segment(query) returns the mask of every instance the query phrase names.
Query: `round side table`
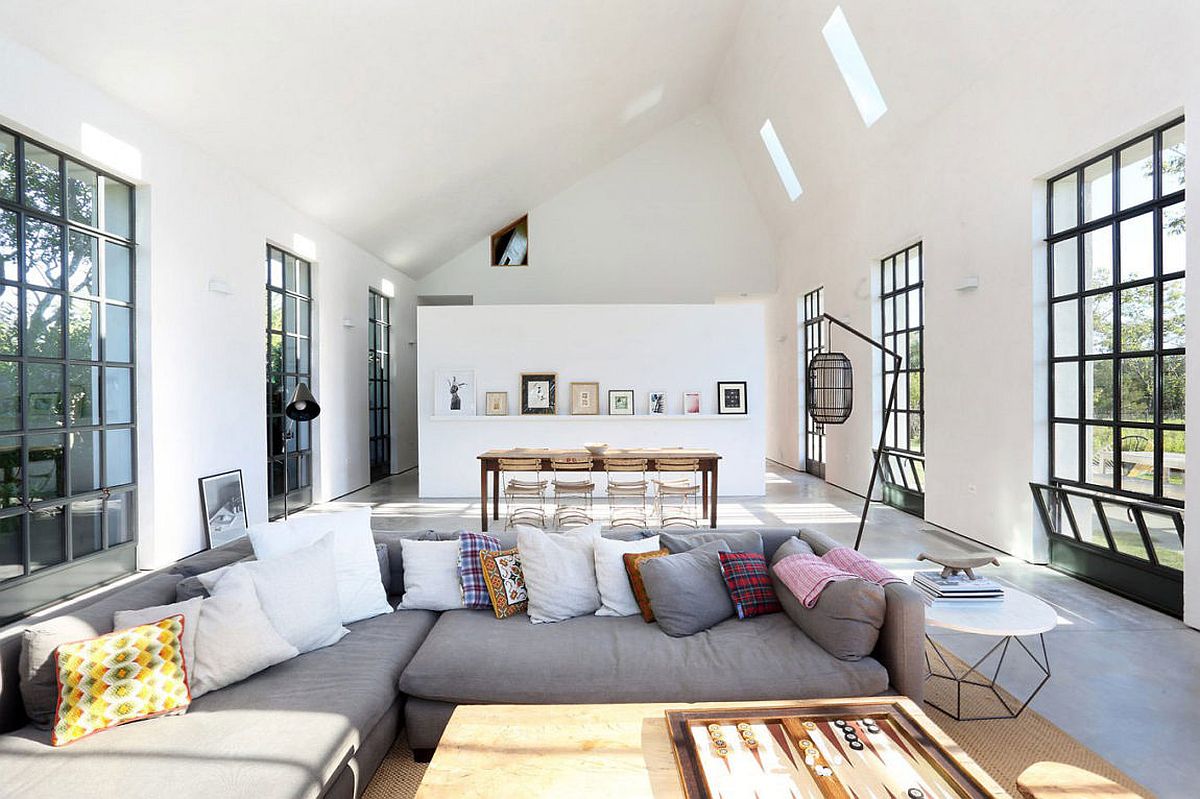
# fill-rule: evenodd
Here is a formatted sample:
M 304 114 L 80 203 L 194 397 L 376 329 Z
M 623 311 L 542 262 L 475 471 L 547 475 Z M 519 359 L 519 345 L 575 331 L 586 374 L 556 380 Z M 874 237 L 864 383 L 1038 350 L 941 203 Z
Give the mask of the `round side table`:
M 952 710 L 927 699 L 930 704 L 957 720 L 973 720 L 1015 718 L 1027 707 L 1051 676 L 1044 634 L 1057 626 L 1057 613 L 1050 605 L 1038 598 L 1006 585 L 1003 600 L 938 600 L 926 608 L 926 627 L 955 632 L 999 637 L 999 641 L 969 667 L 956 667 L 950 653 L 927 633 L 926 663 L 928 672 L 927 680 L 941 679 L 954 683 L 955 704 Z M 1017 653 L 1018 647 L 1031 659 L 1042 675 L 1032 692 L 1019 704 L 1014 704 L 999 690 L 997 681 L 1010 649 Z M 978 686 L 990 690 L 1004 709 L 1003 715 L 962 715 L 962 685 Z M 984 663 L 998 653 L 994 668 L 983 671 Z M 1021 638 L 1037 636 L 1038 644 L 1031 647 Z

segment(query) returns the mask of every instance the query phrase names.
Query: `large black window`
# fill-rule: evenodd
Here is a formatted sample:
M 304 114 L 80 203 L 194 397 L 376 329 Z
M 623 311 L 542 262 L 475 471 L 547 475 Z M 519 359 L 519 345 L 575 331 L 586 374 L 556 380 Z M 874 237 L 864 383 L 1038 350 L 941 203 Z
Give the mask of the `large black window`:
M 312 301 L 311 264 L 271 245 L 267 245 L 267 370 L 268 513 L 271 520 L 312 504 L 312 457 L 311 422 L 293 422 L 284 415 L 286 404 L 298 383 L 312 383 Z
M 119 179 L 15 133 L 0 128 L 0 622 L 135 568 L 135 348 L 133 187 Z
M 389 475 L 391 470 L 390 399 L 390 299 L 372 290 L 369 295 L 368 403 L 369 427 L 370 478 L 373 482 Z
M 880 269 L 880 323 L 884 346 L 903 357 L 897 379 L 896 404 L 884 436 L 885 445 L 881 463 L 883 467 L 885 502 L 922 516 L 925 478 L 924 461 L 924 316 L 923 245 L 918 243 L 881 260 Z M 881 407 L 885 407 L 889 397 L 894 358 L 883 358 L 883 378 L 881 382 Z
M 823 286 L 805 294 L 803 299 L 804 313 L 803 331 L 804 347 L 803 372 L 800 383 L 804 383 L 808 365 L 814 355 L 824 351 L 826 343 L 824 339 L 825 329 L 821 318 L 824 311 Z M 824 425 L 812 419 L 805 408 L 804 413 L 805 423 L 806 471 L 823 478 L 825 474 L 826 454 L 825 450 L 826 442 Z

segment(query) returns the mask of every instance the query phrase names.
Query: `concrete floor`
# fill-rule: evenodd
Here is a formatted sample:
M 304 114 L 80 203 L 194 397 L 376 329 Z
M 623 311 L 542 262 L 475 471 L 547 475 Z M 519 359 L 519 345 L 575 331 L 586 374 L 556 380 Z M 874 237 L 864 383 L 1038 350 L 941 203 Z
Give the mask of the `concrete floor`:
M 1053 676 L 1030 706 L 1165 799 L 1200 797 L 1200 657 L 1200 634 L 1174 619 L 1045 568 L 1002 555 L 1002 566 L 992 574 L 1044 599 L 1057 609 L 1061 623 L 1045 637 Z M 804 526 L 821 531 L 852 545 L 861 507 L 859 497 L 811 477 L 768 462 L 766 497 L 721 499 L 717 516 L 722 525 Z M 415 470 L 380 481 L 338 501 L 372 504 L 376 528 L 400 530 L 479 530 L 479 498 L 419 500 Z M 899 572 L 914 569 L 919 551 L 976 551 L 981 546 L 886 506 L 876 505 L 871 510 L 862 551 Z M 940 635 L 936 638 L 964 659 L 973 659 L 984 652 L 996 639 L 960 634 Z M 1016 693 L 1036 676 L 1015 658 L 1007 661 L 1000 683 Z

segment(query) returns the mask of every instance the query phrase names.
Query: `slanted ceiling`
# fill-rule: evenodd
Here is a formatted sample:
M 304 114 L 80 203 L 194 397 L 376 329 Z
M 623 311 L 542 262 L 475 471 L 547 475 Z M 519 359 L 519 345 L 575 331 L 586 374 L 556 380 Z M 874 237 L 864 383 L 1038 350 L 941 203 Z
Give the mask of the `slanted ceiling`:
M 4 35 L 30 46 L 235 167 L 264 187 L 413 277 L 423 275 L 499 227 L 707 102 L 744 7 L 740 0 L 427 0 L 423 2 L 299 0 L 209 0 L 197 4 L 133 0 L 30 2 L 12 2 Z

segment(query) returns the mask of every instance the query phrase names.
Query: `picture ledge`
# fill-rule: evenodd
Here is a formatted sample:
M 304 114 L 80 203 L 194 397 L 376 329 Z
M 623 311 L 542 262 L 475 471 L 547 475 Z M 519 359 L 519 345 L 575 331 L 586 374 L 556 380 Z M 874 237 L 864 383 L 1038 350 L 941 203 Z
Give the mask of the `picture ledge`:
M 753 417 L 748 414 L 695 414 L 691 415 L 675 414 L 652 415 L 648 414 L 632 415 L 572 415 L 568 414 L 542 415 L 525 415 L 512 414 L 503 416 L 467 415 L 455 416 L 451 415 L 433 416 L 427 417 L 431 422 L 468 422 L 481 421 L 485 422 L 522 421 L 575 421 L 584 422 L 593 421 L 616 422 L 626 421 L 631 422 L 676 422 L 726 420 L 747 420 Z

